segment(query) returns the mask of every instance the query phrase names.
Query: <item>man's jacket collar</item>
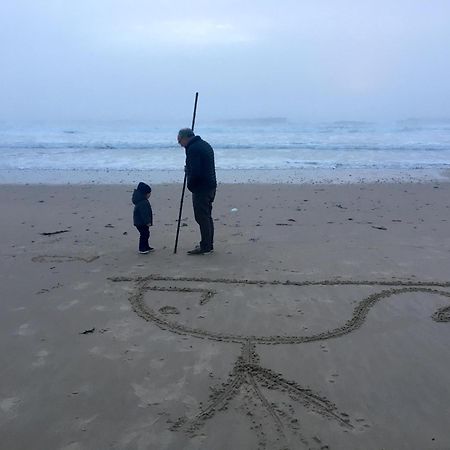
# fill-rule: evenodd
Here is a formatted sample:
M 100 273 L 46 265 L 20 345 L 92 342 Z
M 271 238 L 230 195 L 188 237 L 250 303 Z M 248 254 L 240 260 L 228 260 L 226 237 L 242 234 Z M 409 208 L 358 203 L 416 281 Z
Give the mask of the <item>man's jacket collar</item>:
M 197 135 L 193 137 L 189 142 L 186 147 L 186 151 L 193 143 L 200 141 L 198 140 L 201 140 L 201 137 Z

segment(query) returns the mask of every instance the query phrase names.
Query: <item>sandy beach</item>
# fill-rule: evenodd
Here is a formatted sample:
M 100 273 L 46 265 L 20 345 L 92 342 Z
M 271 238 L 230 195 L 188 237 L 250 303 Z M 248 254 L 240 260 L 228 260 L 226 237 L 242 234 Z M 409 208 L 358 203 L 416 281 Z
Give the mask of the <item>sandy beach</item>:
M 223 450 L 331 449 L 336 450 L 450 450 L 450 383 L 450 182 L 386 183 L 336 185 L 220 184 L 213 212 L 216 226 L 215 252 L 211 255 L 189 256 L 185 253 L 198 242 L 198 228 L 193 218 L 190 196 L 186 195 L 178 253 L 173 255 L 180 185 L 154 185 L 151 199 L 155 225 L 151 230 L 152 255 L 137 254 L 138 232 L 132 227 L 131 185 L 3 185 L 0 190 L 2 218 L 1 256 L 2 290 L 0 311 L 0 448 L 7 450 Z

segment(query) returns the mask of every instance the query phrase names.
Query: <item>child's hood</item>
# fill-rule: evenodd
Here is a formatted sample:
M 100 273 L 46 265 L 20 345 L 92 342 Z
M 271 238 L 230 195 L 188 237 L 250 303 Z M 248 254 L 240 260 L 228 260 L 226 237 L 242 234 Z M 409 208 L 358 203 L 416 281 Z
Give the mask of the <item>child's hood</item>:
M 136 205 L 142 201 L 145 200 L 147 200 L 146 194 L 144 194 L 138 190 L 136 188 L 133 192 L 132 197 L 132 202 L 135 206 Z

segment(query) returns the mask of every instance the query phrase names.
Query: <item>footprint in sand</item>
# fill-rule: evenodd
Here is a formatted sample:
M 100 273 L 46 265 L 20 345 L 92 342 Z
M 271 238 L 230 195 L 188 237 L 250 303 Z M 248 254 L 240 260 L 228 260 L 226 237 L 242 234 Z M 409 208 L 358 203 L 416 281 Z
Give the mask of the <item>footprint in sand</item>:
M 81 444 L 78 442 L 73 442 L 62 448 L 60 449 L 63 450 L 83 450 L 85 447 Z
M 91 310 L 98 311 L 106 311 L 107 307 L 103 305 L 95 305 L 91 307 Z
M 45 365 L 46 363 L 46 359 L 49 354 L 50 353 L 46 350 L 40 350 L 40 351 L 36 353 L 37 359 L 37 360 L 32 363 L 32 367 L 41 367 Z
M 30 336 L 34 334 L 35 333 L 33 329 L 31 328 L 29 323 L 25 323 L 25 324 L 20 325 L 18 330 L 17 330 L 16 334 L 20 336 Z
M 80 283 L 76 283 L 73 287 L 74 290 L 83 290 L 89 287 L 91 283 L 89 282 L 78 282 Z
M 66 302 L 57 306 L 57 309 L 61 311 L 64 311 L 71 308 L 80 302 L 79 301 L 75 299 L 69 302 Z
M 15 411 L 20 402 L 20 398 L 18 397 L 10 397 L 6 398 L 0 399 L 0 409 L 3 413 L 15 415 L 16 411 Z

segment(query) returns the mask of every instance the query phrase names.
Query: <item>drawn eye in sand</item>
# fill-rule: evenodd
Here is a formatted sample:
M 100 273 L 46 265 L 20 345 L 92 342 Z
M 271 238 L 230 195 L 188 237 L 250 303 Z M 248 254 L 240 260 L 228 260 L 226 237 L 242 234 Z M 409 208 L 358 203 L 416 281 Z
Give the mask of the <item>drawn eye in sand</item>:
M 255 406 L 271 419 L 272 433 L 268 433 L 260 416 L 259 422 L 254 416 L 254 431 L 257 436 L 260 448 L 289 448 L 288 434 L 293 434 L 307 447 L 310 443 L 302 429 L 293 409 L 283 408 L 275 402 L 269 401 L 268 391 L 277 391 L 308 411 L 336 423 L 345 430 L 365 429 L 364 418 L 353 419 L 324 396 L 261 365 L 257 345 L 297 345 L 339 338 L 355 331 L 363 325 L 371 309 L 378 303 L 395 299 L 400 295 L 425 294 L 423 298 L 436 297 L 450 301 L 450 292 L 442 288 L 450 288 L 450 282 L 435 283 L 400 281 L 384 282 L 331 280 L 300 282 L 286 281 L 268 281 L 200 278 L 196 277 L 167 277 L 152 275 L 145 277 L 128 278 L 120 277 L 110 278 L 115 282 L 135 282 L 135 288 L 130 295 L 129 300 L 135 312 L 145 320 L 173 333 L 242 346 L 241 351 L 225 383 L 213 390 L 208 403 L 193 417 L 180 419 L 173 425 L 173 430 L 183 430 L 194 435 L 209 418 L 228 408 L 230 401 L 243 394 L 243 408 L 248 410 L 248 414 L 255 416 Z M 437 322 L 450 322 L 450 307 L 445 305 L 434 312 L 430 318 Z M 276 436 L 275 441 L 270 441 L 272 435 Z M 342 317 L 348 318 L 343 324 Z

